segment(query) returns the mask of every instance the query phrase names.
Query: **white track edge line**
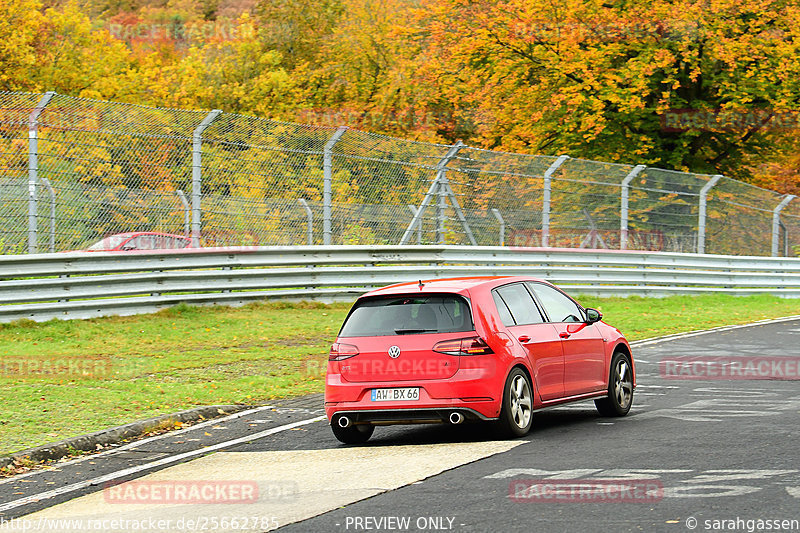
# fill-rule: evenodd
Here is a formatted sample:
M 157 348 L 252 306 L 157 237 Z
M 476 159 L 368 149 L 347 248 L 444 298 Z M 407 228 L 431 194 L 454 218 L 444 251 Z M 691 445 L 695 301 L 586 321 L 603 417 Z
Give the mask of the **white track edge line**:
M 308 424 L 326 420 L 326 416 L 322 415 L 314 418 L 302 420 L 232 440 L 219 443 L 203 448 L 167 457 L 143 464 L 121 470 L 38 494 L 28 496 L 9 502 L 0 505 L 0 512 L 43 500 L 48 499 L 94 485 L 103 483 L 153 468 L 196 456 L 255 440 Z
M 778 323 L 796 320 L 800 319 L 800 315 L 794 315 L 792 316 L 784 317 L 773 319 L 767 319 L 751 323 L 736 325 L 723 326 L 707 329 L 669 335 L 636 341 L 629 343 L 631 347 L 639 347 L 692 337 L 710 333 L 721 332 L 744 328 Z

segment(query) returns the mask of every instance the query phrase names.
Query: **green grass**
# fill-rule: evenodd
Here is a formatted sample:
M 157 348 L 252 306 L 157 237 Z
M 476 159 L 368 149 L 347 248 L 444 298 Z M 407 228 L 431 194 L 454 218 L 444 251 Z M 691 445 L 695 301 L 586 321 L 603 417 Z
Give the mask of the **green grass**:
M 24 321 L 0 326 L 0 377 L 0 454 L 10 452 L 141 419 L 202 405 L 243 403 L 256 404 L 275 399 L 323 391 L 324 359 L 350 305 L 260 303 L 238 308 L 181 306 L 152 315 L 38 323 Z M 583 304 L 601 309 L 605 321 L 619 328 L 632 340 L 723 325 L 746 323 L 767 318 L 800 314 L 800 300 L 786 300 L 768 296 L 736 297 L 711 295 L 698 297 L 675 297 L 660 299 L 579 297 Z M 8 370 L 8 365 L 88 360 L 99 365 L 94 376 L 21 376 Z
M 707 329 L 720 326 L 751 323 L 760 320 L 787 316 L 800 315 L 800 299 L 784 299 L 768 295 L 758 295 L 743 297 L 723 295 L 705 295 L 701 296 L 676 296 L 665 298 L 643 298 L 639 297 L 613 298 L 577 297 L 578 301 L 584 306 L 597 308 L 602 312 L 604 321 L 620 329 L 630 341 L 639 340 L 683 332 Z

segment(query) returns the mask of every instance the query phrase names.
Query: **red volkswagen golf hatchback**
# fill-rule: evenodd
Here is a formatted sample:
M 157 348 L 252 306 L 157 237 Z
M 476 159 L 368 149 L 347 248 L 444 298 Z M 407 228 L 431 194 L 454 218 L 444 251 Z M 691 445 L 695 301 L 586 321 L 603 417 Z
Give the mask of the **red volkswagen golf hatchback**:
M 631 407 L 635 382 L 631 348 L 620 331 L 602 322 L 600 311 L 582 307 L 559 289 L 545 281 L 524 277 L 471 277 L 403 283 L 374 290 L 360 297 L 350 311 L 330 351 L 326 380 L 325 409 L 334 434 L 343 443 L 358 443 L 368 441 L 376 425 L 424 423 L 460 424 L 466 420 L 493 421 L 506 436 L 524 436 L 531 428 L 533 411 L 553 405 L 594 398 L 597 410 L 604 416 L 625 416 Z

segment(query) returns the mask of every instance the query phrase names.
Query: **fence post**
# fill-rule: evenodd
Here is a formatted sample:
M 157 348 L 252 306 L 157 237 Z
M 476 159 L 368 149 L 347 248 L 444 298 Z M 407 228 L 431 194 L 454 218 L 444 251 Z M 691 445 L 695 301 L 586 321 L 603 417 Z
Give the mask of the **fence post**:
M 55 246 L 55 229 L 56 219 L 55 215 L 56 205 L 56 197 L 55 192 L 48 179 L 44 177 L 40 178 L 42 182 L 48 190 L 50 197 L 49 229 L 49 237 L 48 241 L 49 247 L 49 251 L 53 254 Z
M 779 240 L 780 214 L 783 209 L 797 196 L 793 195 L 786 195 L 781 201 L 773 210 L 772 231 L 772 250 L 771 254 L 773 258 L 778 256 Z
M 436 167 L 436 176 L 411 222 L 404 233 L 399 243 L 401 245 L 407 244 L 415 226 L 423 215 L 425 210 L 432 200 L 434 195 L 442 194 L 440 187 L 443 180 L 446 179 L 443 174 L 446 166 L 457 154 L 465 145 L 459 140 L 455 145 L 451 146 L 447 153 L 438 163 Z M 439 236 L 437 226 L 437 241 Z
M 783 256 L 788 258 L 789 254 L 789 249 L 788 230 L 783 222 L 779 220 L 779 226 L 780 230 L 783 234 Z
M 629 188 L 631 181 L 643 171 L 647 167 L 644 165 L 637 165 L 631 170 L 621 183 L 621 199 L 620 222 L 620 250 L 627 250 L 628 238 L 629 197 Z
M 445 172 L 444 170 L 438 174 L 437 181 L 439 182 L 438 195 L 438 199 L 436 211 L 436 244 L 444 244 L 445 239 L 444 235 L 445 231 L 445 226 L 447 199 L 447 190 L 441 179 Z
M 180 189 L 175 191 L 183 205 L 184 211 L 184 236 L 189 237 L 190 233 L 191 215 L 191 211 L 186 197 L 184 192 Z
M 422 224 L 422 219 L 419 219 L 417 226 L 417 243 L 418 245 L 422 243 L 422 235 L 423 231 Z M 414 206 L 409 204 L 408 207 L 412 214 L 412 218 L 416 217 L 418 209 Z
M 698 230 L 698 236 L 697 253 L 701 254 L 705 253 L 705 240 L 706 218 L 707 194 L 723 176 L 721 175 L 714 175 L 703 187 L 700 192 Z
M 199 247 L 199 242 L 201 230 L 201 199 L 202 195 L 201 191 L 202 183 L 202 133 L 223 111 L 216 109 L 210 112 L 196 128 L 193 133 L 192 144 L 192 207 L 191 238 L 193 247 Z
M 505 243 L 505 223 L 503 218 L 499 210 L 495 208 L 492 208 L 491 211 L 499 223 L 499 245 L 504 247 Z
M 55 95 L 56 93 L 51 91 L 44 94 L 37 105 L 32 111 L 29 117 L 28 172 L 28 253 L 36 253 L 38 244 L 37 211 L 38 160 L 38 119 L 44 109 Z
M 551 189 L 551 180 L 552 174 L 570 157 L 566 155 L 562 155 L 545 171 L 544 176 L 543 204 L 542 213 L 542 230 L 541 247 L 549 247 L 550 213 Z
M 301 198 L 297 202 L 302 206 L 306 213 L 307 217 L 307 237 L 309 245 L 313 245 L 313 213 L 305 199 Z
M 340 126 L 332 135 L 325 145 L 323 155 L 323 171 L 324 175 L 323 194 L 323 245 L 331 245 L 331 217 L 332 195 L 332 150 L 335 145 L 348 128 L 344 126 Z

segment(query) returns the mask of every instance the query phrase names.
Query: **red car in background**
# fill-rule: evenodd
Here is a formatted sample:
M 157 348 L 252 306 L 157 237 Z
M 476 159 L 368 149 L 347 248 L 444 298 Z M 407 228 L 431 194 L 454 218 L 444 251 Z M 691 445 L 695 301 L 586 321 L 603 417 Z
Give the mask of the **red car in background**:
M 191 238 L 182 235 L 156 232 L 130 232 L 115 234 L 108 236 L 88 247 L 85 251 L 123 251 L 146 250 L 160 250 L 192 248 Z
M 532 426 L 532 412 L 540 408 L 593 398 L 601 416 L 625 416 L 631 407 L 635 383 L 632 349 L 620 331 L 602 322 L 599 310 L 584 308 L 551 283 L 528 277 L 473 277 L 402 283 L 374 290 L 360 297 L 350 311 L 330 352 L 326 378 L 325 409 L 334 434 L 342 443 L 358 443 L 368 441 L 376 425 L 422 423 L 460 424 L 466 420 L 493 421 L 506 436 L 515 437 L 526 435 Z

